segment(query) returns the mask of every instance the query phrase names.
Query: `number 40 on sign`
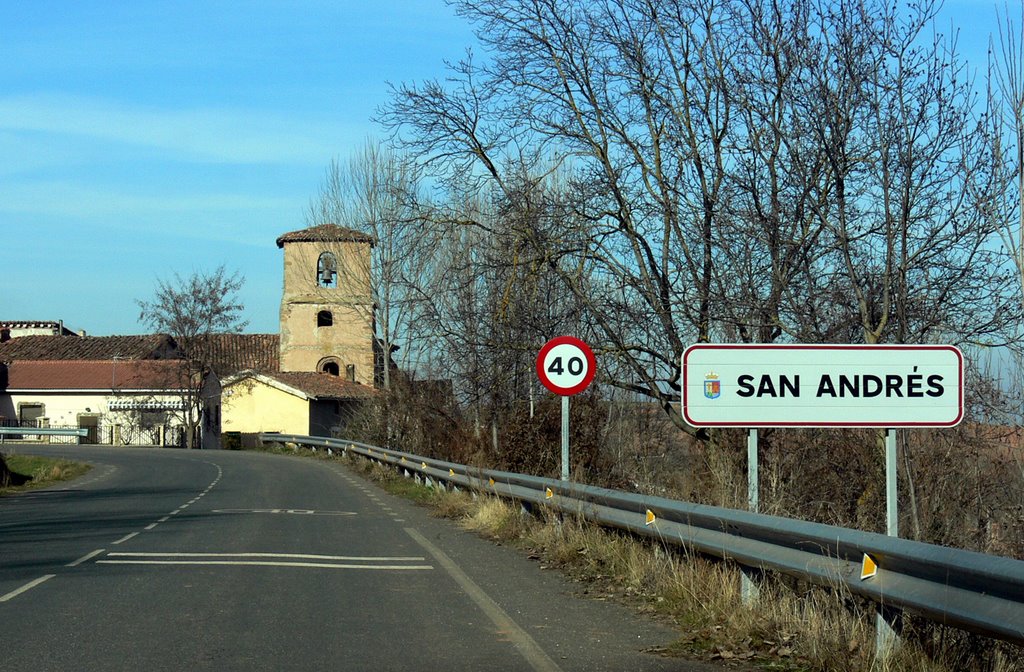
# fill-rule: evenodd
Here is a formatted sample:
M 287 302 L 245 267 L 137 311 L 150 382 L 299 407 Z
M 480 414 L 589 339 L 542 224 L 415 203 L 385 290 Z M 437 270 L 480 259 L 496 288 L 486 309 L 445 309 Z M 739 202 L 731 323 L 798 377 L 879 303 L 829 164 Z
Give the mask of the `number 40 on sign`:
M 595 358 L 590 348 L 580 339 L 570 336 L 561 336 L 550 340 L 541 349 L 536 362 L 538 377 L 544 386 L 559 396 L 572 396 L 585 390 L 593 380 L 596 370 Z

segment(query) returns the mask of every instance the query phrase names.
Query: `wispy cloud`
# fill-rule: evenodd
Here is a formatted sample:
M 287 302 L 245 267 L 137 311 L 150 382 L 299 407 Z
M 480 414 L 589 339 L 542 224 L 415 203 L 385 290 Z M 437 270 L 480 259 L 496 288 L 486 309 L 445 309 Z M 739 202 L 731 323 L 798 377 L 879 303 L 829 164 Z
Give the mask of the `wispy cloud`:
M 211 214 L 262 211 L 278 211 L 296 209 L 296 200 L 291 198 L 248 194 L 216 193 L 152 194 L 123 192 L 111 189 L 96 189 L 69 182 L 58 181 L 0 184 L 0 213 L 43 215 L 65 218 L 86 219 L 115 217 L 119 219 L 156 215 L 163 217 L 195 213 Z
M 320 119 L 300 119 L 271 112 L 216 108 L 169 110 L 126 105 L 99 99 L 62 95 L 22 95 L 0 97 L 0 132 L 36 135 L 35 140 L 44 140 L 36 134 L 52 134 L 50 141 L 57 144 L 77 137 L 158 150 L 176 159 L 195 162 L 313 164 L 320 165 L 334 153 L 352 129 Z

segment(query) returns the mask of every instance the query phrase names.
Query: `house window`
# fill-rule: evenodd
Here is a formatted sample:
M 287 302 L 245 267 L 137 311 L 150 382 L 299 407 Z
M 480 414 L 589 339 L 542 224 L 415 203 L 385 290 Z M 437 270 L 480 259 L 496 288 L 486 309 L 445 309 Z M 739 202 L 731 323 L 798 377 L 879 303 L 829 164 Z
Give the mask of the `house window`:
M 350 382 L 355 382 L 356 378 L 355 377 L 355 368 L 356 368 L 354 364 L 347 364 L 346 367 L 346 379 Z
M 33 427 L 38 426 L 39 419 L 44 417 L 44 404 L 21 404 L 19 407 L 19 422 L 21 426 Z
M 317 327 L 328 327 L 333 325 L 333 315 L 330 311 L 326 310 L 320 310 L 317 315 Z
M 322 252 L 319 257 L 317 267 L 317 279 L 319 287 L 332 288 L 337 287 L 337 264 L 335 256 L 329 252 Z

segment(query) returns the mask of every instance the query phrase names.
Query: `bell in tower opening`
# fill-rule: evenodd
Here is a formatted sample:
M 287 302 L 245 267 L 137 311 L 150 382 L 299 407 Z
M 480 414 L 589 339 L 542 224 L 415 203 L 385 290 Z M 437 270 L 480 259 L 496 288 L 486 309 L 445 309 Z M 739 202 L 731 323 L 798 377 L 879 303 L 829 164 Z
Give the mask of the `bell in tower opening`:
M 319 286 L 329 288 L 333 288 L 337 286 L 337 265 L 336 260 L 333 254 L 329 252 L 324 252 L 319 255 L 317 273 Z

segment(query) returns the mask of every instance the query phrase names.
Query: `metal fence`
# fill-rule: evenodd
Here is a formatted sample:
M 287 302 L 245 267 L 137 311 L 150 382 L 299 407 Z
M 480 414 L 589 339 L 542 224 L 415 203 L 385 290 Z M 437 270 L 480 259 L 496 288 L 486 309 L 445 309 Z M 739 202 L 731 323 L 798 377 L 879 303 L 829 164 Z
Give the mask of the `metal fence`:
M 886 610 L 907 609 L 939 623 L 1024 645 L 1024 561 L 989 555 L 828 525 L 691 503 L 515 473 L 482 469 L 369 445 L 334 439 L 291 435 L 263 434 L 260 439 L 357 454 L 394 466 L 432 482 L 492 493 L 535 506 L 583 516 L 587 520 L 739 563 L 744 568 L 773 571 L 831 587 L 844 586 L 853 593 L 873 600 Z M 871 577 L 861 578 L 865 555 L 878 567 Z

